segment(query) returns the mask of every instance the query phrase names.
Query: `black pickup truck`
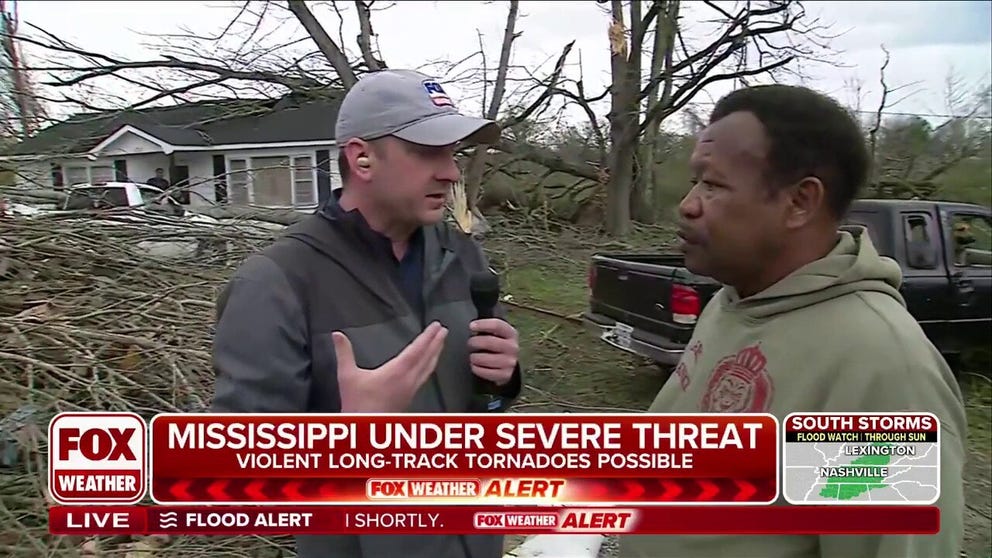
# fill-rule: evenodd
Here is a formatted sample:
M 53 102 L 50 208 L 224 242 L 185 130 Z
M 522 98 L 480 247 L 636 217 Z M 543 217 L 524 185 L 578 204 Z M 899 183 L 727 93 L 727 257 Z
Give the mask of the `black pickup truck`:
M 992 341 L 992 212 L 988 207 L 952 202 L 913 200 L 862 200 L 854 202 L 844 224 L 865 226 L 877 250 L 898 262 L 903 270 L 902 292 L 909 310 L 938 349 L 952 362 L 968 346 L 989 346 Z M 664 367 L 675 366 L 691 337 L 697 318 L 708 301 L 722 286 L 709 278 L 693 274 L 682 266 L 683 258 L 678 254 L 598 254 L 593 256 L 589 271 L 590 304 L 583 317 L 588 328 L 600 339 L 616 348 L 651 359 Z

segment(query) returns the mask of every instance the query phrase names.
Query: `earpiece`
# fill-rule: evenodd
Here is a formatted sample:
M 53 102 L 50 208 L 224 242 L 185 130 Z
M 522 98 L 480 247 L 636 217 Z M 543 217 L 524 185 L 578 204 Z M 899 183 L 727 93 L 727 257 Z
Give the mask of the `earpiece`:
M 364 168 L 368 168 L 371 166 L 371 162 L 369 158 L 365 156 L 361 156 L 356 159 L 356 163 L 359 167 Z

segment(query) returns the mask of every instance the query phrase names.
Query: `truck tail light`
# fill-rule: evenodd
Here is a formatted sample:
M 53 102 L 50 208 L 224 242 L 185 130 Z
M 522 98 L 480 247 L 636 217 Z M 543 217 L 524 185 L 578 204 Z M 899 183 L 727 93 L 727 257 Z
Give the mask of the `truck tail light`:
M 590 292 L 594 290 L 596 282 L 597 274 L 595 263 L 589 267 L 587 275 L 587 287 L 589 288 Z
M 698 318 L 701 308 L 700 298 L 697 292 L 694 288 L 685 285 L 673 284 L 670 297 L 670 305 L 673 321 L 677 323 L 688 324 L 694 324 Z

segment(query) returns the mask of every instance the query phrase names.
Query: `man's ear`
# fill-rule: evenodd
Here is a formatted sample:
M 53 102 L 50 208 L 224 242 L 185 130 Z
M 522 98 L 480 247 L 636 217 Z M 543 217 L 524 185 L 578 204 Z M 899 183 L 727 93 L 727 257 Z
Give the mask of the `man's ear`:
M 372 156 L 372 147 L 369 143 L 362 140 L 354 139 L 345 144 L 341 150 L 341 155 L 346 158 L 350 172 L 356 176 L 366 180 L 370 179 L 370 159 Z
M 817 218 L 820 211 L 824 209 L 827 202 L 825 187 L 820 179 L 813 177 L 806 177 L 794 185 L 788 188 L 784 193 L 787 197 L 787 204 L 786 227 L 796 229 L 801 228 Z

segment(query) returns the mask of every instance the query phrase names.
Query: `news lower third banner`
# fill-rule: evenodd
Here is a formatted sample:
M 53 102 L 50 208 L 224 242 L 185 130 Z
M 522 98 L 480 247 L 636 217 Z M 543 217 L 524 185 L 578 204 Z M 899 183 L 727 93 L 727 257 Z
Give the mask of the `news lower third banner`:
M 931 413 L 791 414 L 780 422 L 771 414 L 401 414 L 397 415 L 301 414 L 159 414 L 147 421 L 135 413 L 61 413 L 49 425 L 49 495 L 58 505 L 49 509 L 52 534 L 171 532 L 176 534 L 478 532 L 492 531 L 508 533 L 615 532 L 704 534 L 743 533 L 931 533 L 939 530 L 940 422 Z
M 934 534 L 939 532 L 939 508 L 933 507 L 897 506 L 886 507 L 792 506 L 743 507 L 719 506 L 660 506 L 556 508 L 541 506 L 266 506 L 57 506 L 49 509 L 49 530 L 51 534 L 96 536 L 169 534 L 188 535 L 418 534 L 663 534 L 687 535 L 778 534 Z
M 571 504 L 769 504 L 778 498 L 779 433 L 776 417 L 766 414 L 676 415 L 618 414 L 411 414 L 389 415 L 303 414 L 297 415 L 159 414 L 148 423 L 132 413 L 63 413 L 51 420 L 49 486 L 56 504 L 135 504 L 148 495 L 155 504 L 219 504 L 272 505 L 305 504 L 433 505 L 458 504 L 560 505 Z
M 403 504 L 594 504 L 683 503 L 687 502 L 768 504 L 777 498 L 778 437 L 776 419 L 770 415 L 550 415 L 523 414 L 476 415 L 261 415 L 158 415 L 150 422 L 150 498 L 158 504 L 259 504 L 332 503 Z

